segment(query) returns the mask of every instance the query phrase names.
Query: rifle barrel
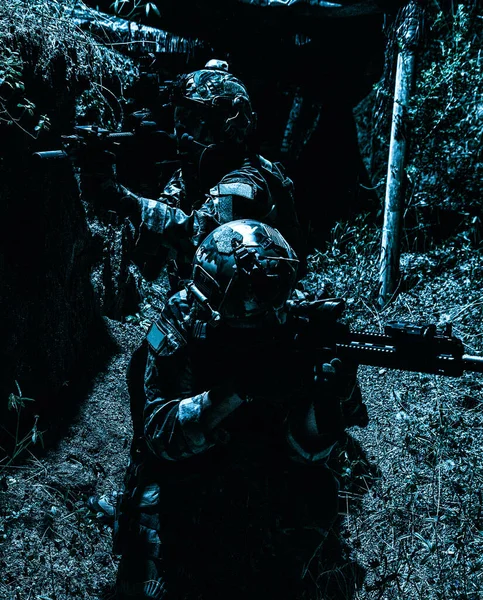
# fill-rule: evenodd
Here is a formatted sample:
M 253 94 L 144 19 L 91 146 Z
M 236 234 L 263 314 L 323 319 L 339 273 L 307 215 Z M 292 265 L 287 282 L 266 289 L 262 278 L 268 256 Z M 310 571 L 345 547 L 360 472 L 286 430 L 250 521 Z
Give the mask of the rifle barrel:
M 463 368 L 464 370 L 476 372 L 483 373 L 483 357 L 467 355 L 466 354 L 462 356 Z
M 141 128 L 138 133 L 130 131 L 126 132 L 117 132 L 105 134 L 99 141 L 106 140 L 111 143 L 109 149 L 114 151 L 117 145 L 122 145 L 122 141 L 139 139 L 141 141 L 151 137 L 162 153 L 173 154 L 176 148 L 176 139 L 174 135 L 162 130 L 153 130 L 149 128 Z M 68 158 L 68 153 L 63 150 L 52 150 L 50 151 L 42 151 L 33 153 L 33 157 L 38 160 L 56 160 Z M 63 136 L 63 140 L 75 143 L 77 140 L 82 141 L 82 136 L 77 135 Z M 89 143 L 88 138 L 85 138 L 87 143 Z
M 55 160 L 64 159 L 68 158 L 68 154 L 62 150 L 54 150 L 50 151 L 43 151 L 32 153 L 32 157 L 37 160 L 41 159 L 44 160 Z

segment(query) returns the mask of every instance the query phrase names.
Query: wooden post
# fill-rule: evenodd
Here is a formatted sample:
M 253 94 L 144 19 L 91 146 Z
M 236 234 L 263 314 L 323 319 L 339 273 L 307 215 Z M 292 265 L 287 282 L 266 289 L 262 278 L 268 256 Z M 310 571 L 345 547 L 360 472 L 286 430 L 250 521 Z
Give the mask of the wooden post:
M 411 95 L 414 78 L 415 55 L 420 28 L 421 10 L 413 1 L 401 10 L 400 25 L 397 32 L 397 40 L 399 47 L 397 63 L 392 122 L 388 163 L 383 229 L 382 234 L 380 261 L 378 306 L 382 308 L 391 300 L 396 291 L 399 277 L 400 243 L 404 192 L 407 139 L 407 123 L 406 108 Z

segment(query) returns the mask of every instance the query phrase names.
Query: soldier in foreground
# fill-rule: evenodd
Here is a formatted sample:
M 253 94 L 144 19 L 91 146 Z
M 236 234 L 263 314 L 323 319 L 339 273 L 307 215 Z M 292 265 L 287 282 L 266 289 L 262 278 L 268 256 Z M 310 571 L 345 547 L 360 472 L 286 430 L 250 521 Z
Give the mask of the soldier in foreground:
M 212 60 L 202 69 L 179 77 L 168 87 L 170 103 L 174 106 L 175 135 L 181 167 L 174 173 L 158 200 L 139 197 L 119 183 L 113 166 L 114 154 L 105 151 L 97 152 L 90 144 L 75 146 L 71 155 L 80 168 L 80 184 L 84 198 L 129 218 L 136 228 L 136 251 L 143 256 L 156 257 L 163 246 L 171 251 L 167 266 L 170 291 L 175 292 L 190 275 L 192 257 L 201 240 L 218 225 L 239 218 L 256 218 L 279 228 L 304 259 L 300 229 L 294 205 L 292 181 L 284 175 L 281 165 L 270 162 L 258 154 L 254 142 L 256 116 L 252 109 L 247 89 L 241 81 L 228 72 L 228 66 L 224 61 Z M 88 502 L 90 509 L 106 522 L 110 522 L 114 511 L 109 495 L 91 497 Z M 131 382 L 139 379 L 138 372 L 145 360 L 145 347 L 141 348 L 133 354 L 128 378 L 131 395 L 138 395 Z
M 344 428 L 342 403 L 360 395 L 355 376 L 356 368 L 327 355 L 322 362 L 302 352 L 296 341 L 297 318 L 287 313 L 287 301 L 296 282 L 298 259 L 279 231 L 251 219 L 221 225 L 203 241 L 194 256 L 192 278 L 185 289 L 172 296 L 147 336 L 148 351 L 143 394 L 131 399 L 134 434 L 131 458 L 116 524 L 116 551 L 122 555 L 117 582 L 118 599 L 139 599 L 304 598 L 315 597 L 317 555 L 337 514 L 337 483 L 325 463 Z

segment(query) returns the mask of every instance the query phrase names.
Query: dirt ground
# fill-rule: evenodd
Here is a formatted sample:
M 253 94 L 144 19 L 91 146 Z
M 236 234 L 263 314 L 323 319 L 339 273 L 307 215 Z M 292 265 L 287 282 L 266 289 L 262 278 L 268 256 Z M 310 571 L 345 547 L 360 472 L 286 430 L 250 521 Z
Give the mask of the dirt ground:
M 361 366 L 359 375 L 371 421 L 367 429 L 351 428 L 345 441 L 335 450 L 330 465 L 340 478 L 340 521 L 332 534 L 339 540 L 330 593 L 321 586 L 319 600 L 477 600 L 483 597 L 483 375 L 466 374 L 459 379 Z M 127 463 L 131 429 L 125 375 L 129 356 L 143 337 L 143 326 L 105 319 L 109 331 L 120 351 L 112 356 L 104 372 L 99 374 L 56 447 L 35 457 L 37 445 L 30 444 L 20 464 L 0 468 L 0 599 L 13 600 L 112 599 L 117 559 L 111 552 L 111 529 L 91 518 L 85 502 L 90 494 L 116 491 Z M 392 305 L 381 312 L 375 312 L 373 296 L 376 253 L 356 245 L 342 250 L 334 243 L 329 251 L 317 254 L 311 262 L 315 270 L 308 278 L 314 286 L 329 281 L 334 293 L 347 298 L 349 323 L 353 329 L 378 331 L 390 319 L 454 324 L 454 333 L 465 342 L 469 354 L 482 352 L 483 300 L 480 287 L 483 273 L 481 252 L 448 246 L 424 254 L 403 256 L 405 287 Z
M 111 554 L 111 529 L 93 520 L 86 506 L 87 497 L 95 493 L 107 493 L 119 489 L 128 460 L 129 446 L 132 434 L 129 409 L 129 398 L 126 385 L 126 371 L 130 355 L 144 335 L 142 327 L 105 319 L 109 332 L 121 350 L 111 358 L 105 371 L 97 376 L 93 382 L 91 392 L 83 401 L 75 418 L 56 447 L 40 458 L 34 457 L 35 448 L 32 444 L 27 451 L 30 456 L 23 464 L 4 469 L 1 473 L 2 490 L 1 494 L 0 538 L 2 550 L 0 562 L 1 573 L 0 598 L 27 599 L 108 598 L 115 577 L 116 557 Z

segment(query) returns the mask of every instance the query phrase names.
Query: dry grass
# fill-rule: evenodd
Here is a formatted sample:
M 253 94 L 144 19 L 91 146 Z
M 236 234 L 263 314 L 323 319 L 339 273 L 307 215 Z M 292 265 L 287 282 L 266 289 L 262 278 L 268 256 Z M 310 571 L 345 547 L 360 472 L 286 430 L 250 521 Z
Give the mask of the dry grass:
M 360 367 L 360 379 L 370 416 L 370 425 L 364 430 L 353 429 L 350 434 L 360 445 L 360 453 L 354 457 L 347 457 L 344 468 L 352 475 L 343 479 L 342 504 L 344 519 L 342 531 L 351 549 L 350 557 L 367 572 L 364 583 L 353 597 L 363 600 L 475 600 L 483 594 L 482 530 L 483 506 L 483 376 L 468 373 L 458 379 L 367 367 Z M 374 292 L 374 271 L 378 255 L 369 249 L 373 238 L 368 229 L 365 243 L 359 243 L 357 260 L 350 259 L 357 249 L 354 239 L 346 245 L 342 260 L 333 257 L 333 246 L 327 253 L 315 257 L 324 279 L 331 281 L 336 294 L 350 293 L 353 299 L 347 318 L 354 329 L 380 331 L 384 322 L 395 319 L 421 323 L 454 324 L 454 333 L 463 340 L 469 353 L 482 353 L 483 305 L 479 288 L 483 272 L 481 253 L 468 247 L 457 249 L 449 244 L 425 254 L 404 254 L 402 260 L 406 291 L 402 291 L 393 304 L 379 314 L 372 303 Z M 358 461 L 366 461 L 372 467 L 359 477 L 355 476 Z

